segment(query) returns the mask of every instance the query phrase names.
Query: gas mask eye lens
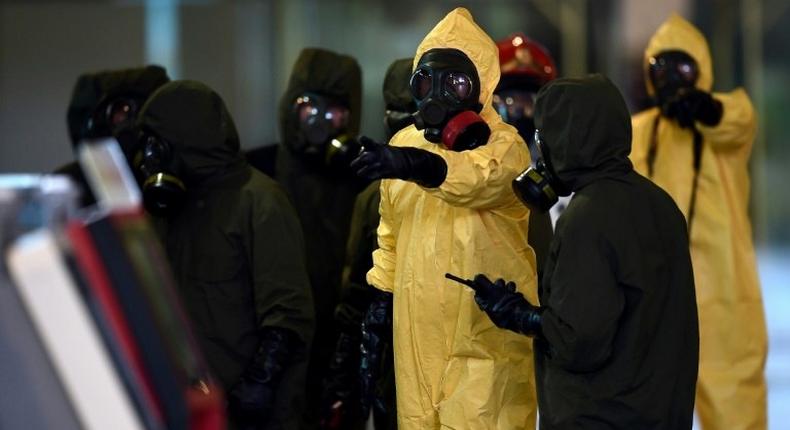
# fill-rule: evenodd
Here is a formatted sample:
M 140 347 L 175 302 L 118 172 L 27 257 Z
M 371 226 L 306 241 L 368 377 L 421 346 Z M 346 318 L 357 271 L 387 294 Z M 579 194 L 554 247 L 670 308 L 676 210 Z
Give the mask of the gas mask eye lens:
M 341 106 L 334 105 L 329 107 L 325 115 L 326 119 L 332 122 L 333 128 L 337 130 L 341 130 L 346 128 L 348 124 L 349 110 Z
M 295 99 L 293 103 L 291 116 L 297 136 L 299 146 L 297 152 L 312 159 L 322 158 L 327 145 L 331 144 L 331 139 L 345 133 L 351 120 L 351 111 L 344 101 L 334 97 L 316 93 L 304 93 Z
M 652 57 L 651 58 L 649 72 L 650 77 L 652 82 L 657 86 L 662 83 L 666 80 L 666 69 L 665 60 Z
M 143 149 L 143 157 L 150 162 L 159 164 L 164 162 L 168 153 L 168 149 L 167 145 L 157 138 L 153 136 L 147 137 L 145 145 Z
M 309 97 L 301 97 L 297 99 L 297 111 L 300 122 L 304 122 L 311 116 L 317 113 L 317 109 L 313 104 Z
M 467 75 L 460 73 L 449 73 L 445 79 L 445 89 L 455 98 L 460 101 L 468 99 L 472 92 L 472 84 L 471 80 Z
M 696 62 L 687 52 L 676 50 L 662 52 L 648 60 L 650 79 L 657 91 L 668 89 L 684 87 L 691 87 L 695 84 L 699 77 L 699 70 Z
M 107 110 L 107 116 L 108 122 L 111 127 L 116 127 L 131 119 L 135 113 L 136 109 L 134 103 L 129 100 L 118 100 L 108 105 Z
M 527 118 L 532 119 L 534 112 L 534 105 L 536 97 L 535 93 L 531 91 L 519 90 L 502 90 L 498 96 L 501 104 L 500 114 L 506 122 L 520 120 Z M 505 114 L 501 114 L 504 110 Z
M 677 67 L 679 75 L 683 81 L 692 84 L 696 82 L 697 77 L 697 73 L 695 65 L 691 63 L 679 63 Z
M 412 76 L 410 83 L 410 88 L 413 96 L 418 100 L 423 100 L 430 93 L 431 89 L 431 82 L 432 78 L 429 72 L 423 69 L 418 69 Z
M 494 108 L 497 112 L 502 117 L 505 122 L 508 122 L 509 118 L 507 105 L 500 95 L 494 93 L 492 104 Z

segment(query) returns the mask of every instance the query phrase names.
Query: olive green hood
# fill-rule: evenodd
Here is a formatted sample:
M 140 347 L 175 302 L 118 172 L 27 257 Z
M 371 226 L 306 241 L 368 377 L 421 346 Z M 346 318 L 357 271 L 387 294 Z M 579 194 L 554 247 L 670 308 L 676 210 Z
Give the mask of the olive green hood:
M 157 88 L 170 81 L 164 68 L 154 65 L 150 65 L 145 67 L 87 73 L 79 76 L 72 93 L 67 113 L 67 125 L 72 144 L 76 145 L 80 141 L 83 127 L 98 106 L 103 100 L 119 95 L 134 95 L 145 101 Z
M 409 84 L 412 72 L 413 58 L 405 58 L 403 59 L 395 60 L 389 67 L 385 75 L 383 86 L 383 95 L 386 109 L 404 112 L 414 112 L 417 110 L 416 105 L 410 90 Z
M 241 161 L 239 136 L 232 118 L 220 96 L 207 86 L 197 81 L 172 81 L 158 89 L 149 99 L 143 107 L 137 121 L 137 127 L 158 136 L 173 146 L 184 170 L 184 179 L 188 182 L 196 183 L 215 175 L 220 174 Z
M 354 136 L 359 134 L 362 86 L 361 77 L 361 68 L 353 57 L 339 54 L 319 48 L 304 48 L 300 54 L 294 65 L 287 88 L 280 102 L 279 117 L 283 143 L 287 146 L 293 148 L 297 143 L 297 135 L 298 125 L 295 117 L 292 113 L 293 104 L 297 97 L 306 92 L 311 92 L 334 98 L 348 106 L 350 111 L 348 133 Z
M 545 85 L 538 93 L 535 110 L 535 124 L 550 155 L 550 161 L 558 179 L 574 191 L 598 179 L 619 176 L 633 169 L 628 157 L 631 147 L 631 124 L 629 112 L 619 90 L 604 75 L 596 74 L 581 78 L 565 78 L 555 80 Z

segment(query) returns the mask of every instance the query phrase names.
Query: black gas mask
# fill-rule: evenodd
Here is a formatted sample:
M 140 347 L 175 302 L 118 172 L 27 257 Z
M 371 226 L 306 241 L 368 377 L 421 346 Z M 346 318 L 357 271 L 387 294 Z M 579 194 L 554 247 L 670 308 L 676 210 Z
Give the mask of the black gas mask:
M 699 76 L 699 68 L 697 63 L 688 53 L 678 50 L 661 51 L 657 56 L 650 57 L 648 61 L 649 66 L 648 71 L 649 78 L 655 91 L 655 96 L 658 106 L 665 106 L 671 102 L 685 91 L 694 89 Z
M 337 169 L 346 169 L 352 160 L 358 155 L 361 148 L 357 140 L 347 134 L 351 113 L 347 106 L 332 99 L 315 93 L 305 93 L 295 99 L 293 107 L 293 114 L 296 118 L 298 126 L 298 137 L 301 141 L 301 153 L 307 158 Z
M 533 138 L 535 128 L 533 119 L 536 96 L 536 91 L 512 88 L 498 91 L 494 94 L 493 101 L 493 106 L 505 122 L 515 127 L 524 140 L 528 142 Z
M 139 150 L 136 155 L 134 163 L 143 194 L 143 203 L 148 212 L 156 216 L 166 216 L 175 212 L 183 205 L 186 194 L 186 186 L 179 176 L 180 164 L 174 150 L 173 146 L 153 133 L 144 131 L 140 134 L 139 143 Z
M 99 102 L 91 115 L 85 122 L 80 133 L 81 139 L 93 139 L 105 137 L 115 137 L 118 141 L 125 156 L 130 160 L 137 142 L 137 134 L 133 129 L 133 124 L 142 105 L 146 98 L 136 94 L 108 95 Z
M 480 80 L 474 64 L 462 51 L 454 49 L 432 49 L 423 54 L 410 80 L 410 89 L 418 109 L 414 116 L 415 125 L 418 130 L 424 130 L 425 139 L 434 143 L 442 143 L 449 149 L 459 151 L 472 149 L 486 144 L 490 134 L 490 128 L 479 115 L 482 107 L 479 102 L 480 92 Z
M 146 98 L 130 94 L 126 95 L 115 95 L 106 97 L 98 103 L 92 114 L 85 123 L 81 132 L 82 138 L 92 138 L 113 136 L 116 131 L 129 124 L 133 123 L 142 104 Z
M 539 130 L 535 129 L 534 137 L 530 145 L 530 151 L 539 155 L 533 158 L 532 165 L 525 171 L 513 180 L 512 186 L 515 193 L 522 202 L 532 210 L 540 212 L 546 212 L 558 201 L 559 197 L 569 196 L 571 192 L 566 185 L 561 182 L 552 168 L 548 149 L 541 138 Z

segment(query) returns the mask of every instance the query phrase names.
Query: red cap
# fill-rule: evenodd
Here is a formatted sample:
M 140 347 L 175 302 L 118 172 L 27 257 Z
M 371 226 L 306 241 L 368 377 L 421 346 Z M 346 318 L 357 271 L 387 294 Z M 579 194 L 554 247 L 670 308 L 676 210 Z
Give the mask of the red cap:
M 541 85 L 546 83 L 556 78 L 557 74 L 556 67 L 553 59 L 546 48 L 542 45 L 527 37 L 522 33 L 514 33 L 507 38 L 499 41 L 497 44 L 499 51 L 499 58 L 502 76 L 523 76 L 533 78 Z

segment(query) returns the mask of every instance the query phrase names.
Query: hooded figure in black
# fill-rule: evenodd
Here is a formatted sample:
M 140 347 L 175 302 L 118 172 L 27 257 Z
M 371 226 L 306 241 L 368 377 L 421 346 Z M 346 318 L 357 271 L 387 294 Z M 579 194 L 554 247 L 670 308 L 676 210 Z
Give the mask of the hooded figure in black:
M 244 429 L 297 429 L 304 406 L 303 400 L 307 355 L 314 327 L 311 296 L 304 259 L 303 236 L 296 216 L 284 192 L 273 180 L 249 166 L 240 152 L 240 143 L 233 120 L 219 95 L 201 83 L 190 81 L 174 81 L 160 88 L 144 106 L 137 122 L 140 138 L 137 171 L 144 186 L 144 198 L 166 198 L 172 194 L 147 193 L 146 186 L 157 184 L 150 177 L 167 177 L 183 185 L 183 197 L 177 206 L 168 201 L 146 202 L 146 207 L 160 208 L 164 243 L 186 309 L 211 370 L 226 390 L 232 427 Z
M 146 100 L 155 90 L 169 81 L 165 69 L 159 66 L 150 65 L 145 67 L 106 71 L 82 74 L 78 79 L 73 90 L 67 113 L 67 125 L 71 143 L 75 152 L 81 140 L 116 136 L 121 142 L 124 152 L 128 157 L 131 149 L 123 146 L 128 140 L 124 138 L 124 132 L 130 128 Z M 81 206 L 88 206 L 95 203 L 95 198 L 78 163 L 74 161 L 58 168 L 55 172 L 68 175 L 81 189 Z
M 514 180 L 514 190 L 529 206 L 537 203 L 527 183 L 538 171 L 558 195 L 575 194 L 566 210 L 559 219 L 540 287 L 540 307 L 534 306 L 502 278 L 493 283 L 480 273 L 471 283 L 478 304 L 498 327 L 533 336 L 541 429 L 691 429 L 698 358 L 698 328 L 694 284 L 685 219 L 669 195 L 633 170 L 629 158 L 631 135 L 629 112 L 617 88 L 600 74 L 580 79 L 558 79 L 544 86 L 537 96 L 535 120 L 542 157 L 536 169 Z
M 324 383 L 324 397 L 322 401 L 322 424 L 325 429 L 345 429 L 364 428 L 365 418 L 359 413 L 360 409 L 373 409 L 376 430 L 397 429 L 393 354 L 391 337 L 382 340 L 380 362 L 376 363 L 379 378 L 369 386 L 370 392 L 360 393 L 359 389 L 361 326 L 370 304 L 382 293 L 367 283 L 365 278 L 368 270 L 373 266 L 372 254 L 378 247 L 376 230 L 379 224 L 380 181 L 374 181 L 357 196 L 353 211 L 347 245 L 341 289 L 340 302 L 335 311 L 335 319 L 339 332 L 335 348 Z M 384 122 L 388 140 L 396 133 L 413 122 L 412 115 L 417 109 L 409 88 L 414 58 L 405 58 L 394 61 L 387 70 L 383 85 L 383 96 L 385 104 Z M 384 331 L 391 331 L 391 321 L 382 321 Z M 360 399 L 366 405 L 360 408 Z
M 310 387 L 320 386 L 332 353 L 337 331 L 333 316 L 335 307 L 338 303 L 342 271 L 345 259 L 345 249 L 355 198 L 364 186 L 347 166 L 359 151 L 355 138 L 359 131 L 361 108 L 361 70 L 355 58 L 318 48 L 306 48 L 300 54 L 294 65 L 287 89 L 281 99 L 279 112 L 282 140 L 280 145 L 261 148 L 246 154 L 252 165 L 264 171 L 274 169 L 272 176 L 284 187 L 299 216 L 306 240 L 307 264 L 315 302 L 317 324 L 308 379 Z M 316 421 L 322 391 L 310 388 L 308 394 L 310 421 Z M 313 108 L 320 115 L 310 115 Z

